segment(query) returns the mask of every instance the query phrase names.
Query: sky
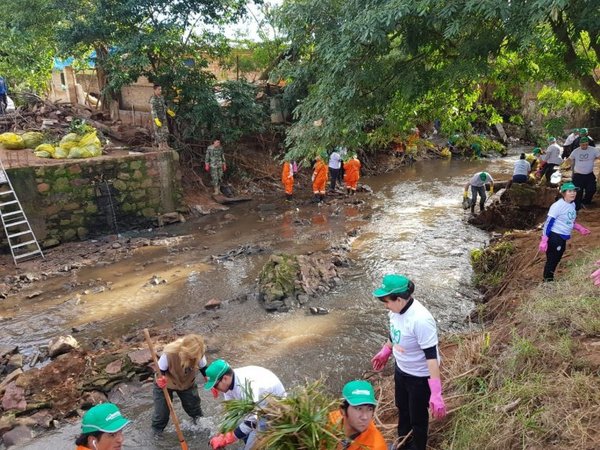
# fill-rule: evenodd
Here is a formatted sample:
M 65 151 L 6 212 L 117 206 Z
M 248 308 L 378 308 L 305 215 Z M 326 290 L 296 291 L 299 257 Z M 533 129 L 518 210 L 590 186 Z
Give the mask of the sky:
M 225 28 L 225 35 L 229 38 L 234 39 L 240 37 L 240 33 L 245 38 L 255 41 L 259 41 L 261 40 L 258 34 L 258 24 L 263 17 L 258 7 L 254 3 L 250 3 L 247 7 L 248 12 L 246 20 L 233 26 L 229 26 Z M 265 4 L 276 6 L 283 4 L 283 0 L 265 0 Z M 270 37 L 273 38 L 273 32 L 268 27 L 265 31 L 269 31 Z

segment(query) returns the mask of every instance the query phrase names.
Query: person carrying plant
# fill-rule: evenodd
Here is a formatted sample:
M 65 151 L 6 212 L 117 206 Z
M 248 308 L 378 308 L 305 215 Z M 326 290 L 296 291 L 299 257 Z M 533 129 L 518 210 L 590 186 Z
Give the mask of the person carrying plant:
M 118 407 L 112 403 L 102 403 L 90 408 L 83 416 L 81 426 L 81 433 L 75 440 L 76 450 L 121 450 L 124 441 L 123 430 L 131 421 L 123 417 Z
M 312 179 L 314 198 L 313 202 L 318 203 L 323 202 L 326 190 L 326 186 L 328 177 L 328 167 L 323 160 L 327 157 L 322 154 L 317 154 L 313 172 Z
M 344 180 L 346 187 L 348 195 L 354 195 L 357 189 L 357 184 L 360 178 L 360 172 L 361 164 L 357 157 L 356 153 L 351 153 L 349 160 L 344 163 Z
M 159 149 L 168 149 L 168 139 L 169 133 L 167 121 L 167 114 L 174 118 L 175 114 L 172 110 L 167 108 L 164 98 L 162 95 L 162 87 L 156 83 L 154 86 L 154 93 L 151 97 L 149 102 L 151 106 L 151 113 L 155 134 L 155 139 Z
M 224 400 L 251 400 L 260 406 L 270 396 L 281 397 L 287 396 L 284 386 L 276 375 L 268 369 L 256 366 L 247 366 L 236 369 L 232 369 L 226 361 L 219 359 L 212 362 L 208 367 L 206 371 L 207 380 L 204 386 L 205 390 L 215 389 L 223 394 Z M 245 450 L 252 449 L 256 440 L 257 431 L 264 430 L 266 425 L 263 421 L 259 421 L 255 414 L 251 414 L 239 423 L 234 431 L 218 434 L 210 439 L 211 449 L 221 449 L 240 440 L 245 442 Z
M 594 168 L 595 160 L 600 158 L 600 150 L 593 147 L 589 147 L 589 139 L 584 136 L 580 141 L 580 146 L 574 150 L 569 157 L 571 161 L 572 177 L 572 182 L 578 189 L 575 201 L 576 210 L 581 209 L 582 205 L 590 205 L 597 188 L 596 177 L 594 173 Z
M 156 435 L 160 435 L 168 423 L 170 412 L 162 389 L 166 387 L 172 401 L 173 393 L 177 393 L 183 408 L 194 422 L 203 415 L 195 376 L 200 372 L 205 375 L 207 363 L 205 355 L 205 344 L 202 336 L 195 334 L 189 334 L 166 345 L 161 356 L 158 361 L 158 368 L 162 375 L 157 378 L 153 389 L 154 411 L 152 422 L 152 429 Z
M 214 189 L 214 195 L 220 195 L 220 186 L 223 175 L 227 170 L 223 149 L 220 139 L 215 139 L 212 144 L 207 148 L 205 158 L 205 171 L 210 172 L 212 184 Z
M 343 431 L 345 438 L 338 446 L 336 450 L 387 450 L 387 445 L 381 433 L 375 425 L 373 419 L 377 403 L 372 385 L 368 381 L 362 380 L 357 380 L 349 382 L 345 385 L 342 391 L 343 401 L 338 410 L 333 412 L 329 416 L 330 422 L 337 428 Z
M 590 230 L 575 222 L 577 214 L 574 202 L 579 189 L 573 183 L 569 182 L 563 184 L 560 189 L 562 197 L 551 206 L 545 223 L 543 228 L 542 237 L 538 247 L 540 252 L 546 253 L 546 263 L 544 267 L 543 278 L 544 281 L 553 281 L 556 268 L 560 261 L 566 249 L 567 243 L 571 236 L 572 230 L 574 229 L 584 236 L 590 234 Z
M 383 277 L 381 287 L 373 291 L 373 295 L 384 304 L 388 312 L 390 327 L 389 338 L 378 353 L 371 359 L 373 370 L 379 371 L 383 370 L 392 353 L 395 361 L 395 401 L 399 416 L 397 430 L 400 439 L 406 438 L 406 445 L 400 448 L 415 450 L 426 450 L 427 444 L 429 419 L 428 406 L 434 418 L 441 419 L 446 415 L 446 409 L 442 394 L 442 388 L 439 365 L 438 339 L 435 319 L 422 303 L 412 297 L 416 286 L 405 275 L 391 274 Z M 406 437 L 412 432 L 411 438 Z
M 491 185 L 490 192 L 491 196 L 494 191 L 494 181 L 490 174 L 482 171 L 483 172 L 478 172 L 472 177 L 470 181 L 465 184 L 463 197 L 468 199 L 468 189 L 470 186 L 472 195 L 470 206 L 471 213 L 474 214 L 474 210 L 478 194 L 480 198 L 479 207 L 481 212 L 485 209 L 486 193 L 485 185 L 489 181 Z

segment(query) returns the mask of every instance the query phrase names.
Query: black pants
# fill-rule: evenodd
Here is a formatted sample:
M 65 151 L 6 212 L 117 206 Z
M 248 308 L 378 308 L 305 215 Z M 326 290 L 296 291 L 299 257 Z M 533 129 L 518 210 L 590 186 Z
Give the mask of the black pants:
M 188 389 L 182 391 L 168 390 L 171 401 L 173 398 L 173 393 L 176 392 L 181 401 L 183 409 L 190 417 L 194 419 L 203 415 L 201 407 L 201 401 L 198 392 L 198 388 L 195 382 L 194 385 Z M 168 423 L 170 414 L 162 389 L 155 384 L 153 388 L 154 412 L 152 420 L 152 427 L 155 431 L 162 432 Z
M 564 145 L 563 148 L 562 159 L 566 160 L 570 155 L 572 153 L 573 147 L 572 145 Z
M 6 111 L 7 105 L 7 95 L 5 94 L 0 94 L 0 113 L 4 113 Z
M 541 172 L 540 178 L 546 177 L 546 183 L 549 184 L 550 182 L 551 177 L 557 164 L 546 163 Z
M 562 257 L 566 248 L 567 241 L 560 236 L 559 234 L 551 232 L 548 241 L 548 247 L 546 253 L 546 257 L 547 257 L 543 275 L 544 281 L 553 281 L 556 268 Z
M 330 190 L 333 191 L 335 190 L 336 184 L 338 180 L 340 169 L 336 169 L 329 167 L 330 185 Z
M 582 204 L 591 204 L 592 200 L 597 188 L 596 182 L 596 178 L 593 172 L 588 174 L 584 174 L 574 173 L 572 180 L 574 185 L 579 188 L 575 201 L 576 207 L 576 211 L 580 209 Z
M 397 428 L 399 437 L 405 436 L 412 430 L 413 434 L 411 443 L 404 448 L 419 450 L 426 450 L 429 417 L 428 410 L 430 395 L 431 394 L 428 382 L 428 377 L 417 377 L 409 375 L 401 371 L 396 364 L 394 377 L 395 383 L 395 403 L 398 409 L 399 419 Z

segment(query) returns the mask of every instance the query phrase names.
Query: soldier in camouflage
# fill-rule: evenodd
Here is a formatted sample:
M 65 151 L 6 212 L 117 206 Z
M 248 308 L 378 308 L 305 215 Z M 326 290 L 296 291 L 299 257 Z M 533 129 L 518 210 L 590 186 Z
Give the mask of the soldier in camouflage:
M 176 114 L 171 110 L 167 108 L 164 98 L 162 95 L 162 89 L 160 85 L 154 85 L 154 95 L 150 98 L 151 112 L 155 134 L 155 139 L 159 149 L 164 149 L 168 148 L 168 137 L 169 133 L 166 114 L 169 114 L 172 118 Z
M 220 183 L 224 173 L 227 169 L 224 157 L 223 149 L 219 139 L 215 139 L 212 145 L 207 148 L 205 159 L 205 171 L 210 172 L 212 182 L 214 189 L 214 195 L 220 195 Z

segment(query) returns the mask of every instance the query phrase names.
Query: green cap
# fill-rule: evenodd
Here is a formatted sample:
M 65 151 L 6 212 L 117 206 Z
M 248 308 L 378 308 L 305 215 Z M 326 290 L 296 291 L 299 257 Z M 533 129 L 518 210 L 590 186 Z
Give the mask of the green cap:
M 485 182 L 487 179 L 487 173 L 485 172 L 481 172 L 479 176 L 480 180 Z
M 84 434 L 97 432 L 99 431 L 109 433 L 113 433 L 119 431 L 131 422 L 123 416 L 117 406 L 112 403 L 104 403 L 95 406 L 88 410 L 84 415 L 82 421 L 82 433 Z
M 384 297 L 391 294 L 400 294 L 408 291 L 409 285 L 410 280 L 406 277 L 402 275 L 395 274 L 391 274 L 383 277 L 382 283 L 381 287 L 373 291 L 373 295 L 376 297 Z
M 357 380 L 349 382 L 345 385 L 342 391 L 343 398 L 352 406 L 356 406 L 368 404 L 376 406 L 377 402 L 372 385 L 368 381 L 362 380 Z
M 534 155 L 542 153 L 541 152 L 541 148 L 537 147 L 535 147 L 532 152 Z
M 580 128 L 580 134 L 586 134 L 587 136 L 588 132 L 588 129 L 586 128 Z
M 229 364 L 225 360 L 219 359 L 214 361 L 210 364 L 206 370 L 207 381 L 204 385 L 204 390 L 211 390 L 214 386 L 223 376 L 230 368 Z
M 562 185 L 560 189 L 561 192 L 566 192 L 564 191 L 571 190 L 577 191 L 580 189 L 571 182 L 567 182 Z
M 552 136 L 547 138 L 548 142 L 555 142 L 556 140 L 556 138 Z
M 580 144 L 583 143 L 589 143 L 589 138 L 585 136 L 581 138 L 580 139 Z

